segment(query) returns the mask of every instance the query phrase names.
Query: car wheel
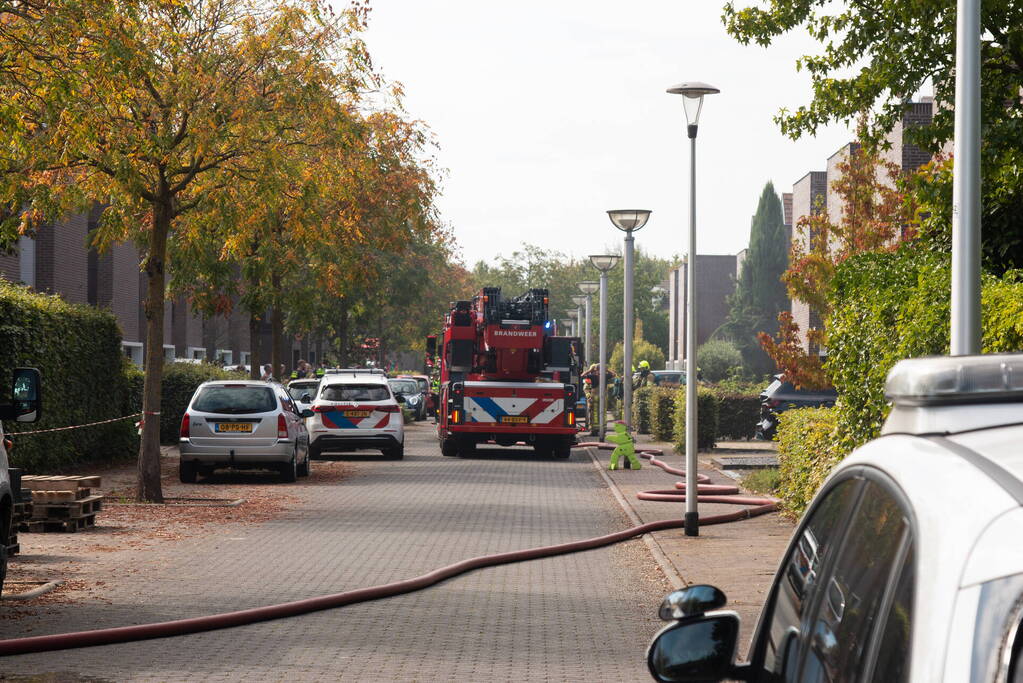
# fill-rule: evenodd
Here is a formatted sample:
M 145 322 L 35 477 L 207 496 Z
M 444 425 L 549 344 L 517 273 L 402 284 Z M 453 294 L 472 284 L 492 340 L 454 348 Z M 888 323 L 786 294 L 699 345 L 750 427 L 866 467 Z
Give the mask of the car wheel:
M 455 440 L 451 438 L 441 440 L 441 452 L 444 457 L 456 457 L 458 454 L 458 446 Z
M 198 464 L 193 461 L 184 461 L 179 463 L 179 478 L 182 483 L 194 483 L 197 481 L 198 469 Z
M 398 446 L 386 449 L 382 451 L 385 456 L 393 459 L 398 460 L 403 459 L 404 453 L 404 445 L 402 444 Z
M 300 477 L 305 477 L 309 476 L 311 469 L 311 465 L 310 454 L 308 450 L 307 451 L 306 457 L 303 463 L 297 466 L 297 475 Z
M 292 459 L 287 463 L 281 464 L 279 470 L 283 482 L 288 483 L 296 482 L 297 476 L 297 456 L 293 455 Z
M 553 450 L 553 457 L 557 459 L 566 459 L 570 458 L 572 446 L 573 445 L 567 442 L 557 445 Z

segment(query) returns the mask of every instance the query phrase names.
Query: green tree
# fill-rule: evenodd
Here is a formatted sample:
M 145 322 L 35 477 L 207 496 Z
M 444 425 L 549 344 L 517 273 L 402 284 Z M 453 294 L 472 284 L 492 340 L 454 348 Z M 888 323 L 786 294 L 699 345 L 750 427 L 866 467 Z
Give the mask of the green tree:
M 740 273 L 735 292 L 730 299 L 729 317 L 717 335 L 730 339 L 741 354 L 744 367 L 749 375 L 761 376 L 774 370 L 774 363 L 763 350 L 757 339 L 757 334 L 762 331 L 772 335 L 777 332 L 777 315 L 788 308 L 789 302 L 782 276 L 788 266 L 788 238 L 786 234 L 782 204 L 771 182 L 767 182 L 762 192 L 751 224 L 749 248 Z
M 732 375 L 736 369 L 741 368 L 743 358 L 738 348 L 730 342 L 725 340 L 709 340 L 697 349 L 697 366 L 703 378 L 711 382 L 718 382 Z

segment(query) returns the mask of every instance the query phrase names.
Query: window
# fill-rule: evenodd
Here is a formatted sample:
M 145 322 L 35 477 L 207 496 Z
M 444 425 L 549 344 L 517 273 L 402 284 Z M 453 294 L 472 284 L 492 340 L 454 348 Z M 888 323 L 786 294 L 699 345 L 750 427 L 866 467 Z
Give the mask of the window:
M 855 497 L 859 480 L 847 479 L 834 487 L 813 509 L 794 548 L 784 563 L 777 582 L 773 605 L 769 606 L 771 616 L 764 651 L 764 669 L 785 675 L 784 681 L 795 680 L 799 652 L 798 641 L 805 610 L 812 604 L 818 587 L 818 576 L 827 558 L 837 544 L 837 532 L 845 528 L 839 526 Z
M 306 382 L 298 381 L 291 381 L 287 387 L 287 391 L 294 400 L 301 401 L 303 395 L 307 394 L 311 397 L 315 397 L 319 381 Z
M 239 385 L 220 385 L 203 387 L 193 404 L 192 410 L 203 412 L 223 414 L 243 414 L 269 412 L 277 409 L 277 402 L 273 390 L 267 387 Z
M 408 379 L 410 380 L 396 380 L 388 381 L 392 391 L 396 394 L 408 395 L 420 393 L 420 385 L 414 380 Z
M 888 584 L 892 581 L 910 526 L 898 502 L 877 482 L 866 481 L 858 508 L 848 524 L 849 530 L 820 600 L 809 623 L 809 631 L 802 636 L 808 640 L 808 650 L 801 681 L 855 681 L 869 664 L 867 649 L 875 630 L 885 625 L 881 609 Z M 899 680 L 886 675 L 881 678 L 886 681 Z
M 385 401 L 391 398 L 390 391 L 386 385 L 376 384 L 334 384 L 325 386 L 322 390 L 319 399 L 330 401 Z
M 903 563 L 900 576 L 894 589 L 884 628 L 880 636 L 878 651 L 873 671 L 873 679 L 901 683 L 909 680 L 910 639 L 913 610 L 913 597 L 915 586 L 915 566 L 913 549 L 909 548 Z
M 140 367 L 143 365 L 143 344 L 139 342 L 123 342 L 121 344 L 124 355 L 136 365 Z

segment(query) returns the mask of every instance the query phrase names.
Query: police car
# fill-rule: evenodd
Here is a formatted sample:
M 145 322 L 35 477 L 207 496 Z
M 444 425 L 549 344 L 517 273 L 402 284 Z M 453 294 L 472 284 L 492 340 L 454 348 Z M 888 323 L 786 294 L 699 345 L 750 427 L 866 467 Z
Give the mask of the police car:
M 1022 683 L 1023 675 L 1023 353 L 927 358 L 900 361 L 889 374 L 885 395 L 894 403 L 881 437 L 861 447 L 839 465 L 816 496 L 795 533 L 769 593 L 751 644 L 749 663 L 734 663 L 739 616 L 723 609 L 726 597 L 713 586 L 693 586 L 670 594 L 661 606 L 661 617 L 671 623 L 656 635 L 647 653 L 650 672 L 658 681 L 853 681 L 975 683 Z
M 310 453 L 313 458 L 327 452 L 344 452 L 363 449 L 379 450 L 386 456 L 396 459 L 404 458 L 404 435 L 403 416 L 399 402 L 402 398 L 394 395 L 384 374 L 340 371 L 326 373 L 311 408 L 313 415 L 306 424 L 310 434 Z

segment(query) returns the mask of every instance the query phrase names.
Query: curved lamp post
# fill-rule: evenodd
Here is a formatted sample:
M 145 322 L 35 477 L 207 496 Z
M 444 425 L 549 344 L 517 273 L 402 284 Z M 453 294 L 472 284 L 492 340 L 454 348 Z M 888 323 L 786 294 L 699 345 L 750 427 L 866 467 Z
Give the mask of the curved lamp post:
M 598 438 L 603 443 L 605 435 L 606 411 L 606 368 L 607 300 L 607 274 L 617 263 L 620 257 L 616 255 L 589 255 L 590 263 L 600 272 L 599 289 L 600 294 L 599 305 L 599 370 Z
M 632 381 L 634 318 L 634 289 L 633 285 L 634 263 L 634 239 L 632 233 L 639 230 L 647 223 L 651 210 L 630 209 L 628 210 L 608 210 L 608 215 L 615 227 L 625 232 L 624 248 L 624 306 L 623 325 L 624 329 L 623 342 L 623 420 L 631 432 L 632 416 Z
M 687 269 L 686 332 L 686 442 L 685 446 L 686 468 L 686 489 L 685 534 L 689 536 L 698 536 L 699 530 L 697 479 L 697 431 L 696 330 L 695 279 L 696 259 L 696 216 L 695 199 L 696 177 L 696 142 L 699 118 L 705 96 L 720 93 L 717 88 L 702 82 L 686 82 L 668 88 L 667 93 L 683 95 L 683 105 L 687 121 L 687 134 L 690 141 L 691 160 L 690 169 L 690 218 Z
M 586 297 L 585 309 L 584 352 L 584 361 L 587 366 L 592 362 L 591 329 L 592 325 L 592 295 L 598 292 L 600 287 L 599 282 L 591 281 L 584 281 L 577 284 L 579 289 Z

